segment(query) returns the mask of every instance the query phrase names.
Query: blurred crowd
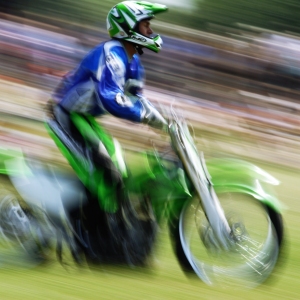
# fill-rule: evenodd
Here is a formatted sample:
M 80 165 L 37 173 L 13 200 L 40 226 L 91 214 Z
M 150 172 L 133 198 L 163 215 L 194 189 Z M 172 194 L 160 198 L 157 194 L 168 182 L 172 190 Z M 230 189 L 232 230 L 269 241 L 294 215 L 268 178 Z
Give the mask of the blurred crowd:
M 202 136 L 201 145 L 212 155 L 227 153 L 266 160 L 271 159 L 286 165 L 294 166 L 300 154 L 299 124 L 300 66 L 300 40 L 297 36 L 264 31 L 241 25 L 240 30 L 226 30 L 225 36 L 193 30 L 157 22 L 152 27 L 161 33 L 164 41 L 163 49 L 159 55 L 148 51 L 141 57 L 146 69 L 146 95 L 155 102 L 166 103 L 176 100 L 178 105 L 183 107 L 191 121 Z M 38 155 L 55 152 L 40 123 L 32 124 L 43 120 L 43 109 L 53 90 L 63 75 L 74 67 L 79 61 L 92 47 L 108 38 L 105 28 L 97 28 L 85 27 L 59 20 L 48 22 L 46 18 L 24 18 L 1 13 L 0 18 L 0 112 L 3 116 L 1 120 L 0 137 L 4 142 L 25 145 Z M 125 135 L 120 132 L 120 127 L 126 131 L 126 126 L 115 123 L 110 125 L 108 117 L 107 124 L 115 135 L 121 139 Z M 139 146 L 132 135 L 129 147 L 136 150 Z M 32 137 L 36 146 L 33 151 L 26 143 Z M 143 133 L 146 143 L 149 135 Z M 229 146 L 235 144 L 235 150 Z M 43 147 L 49 152 L 42 151 Z

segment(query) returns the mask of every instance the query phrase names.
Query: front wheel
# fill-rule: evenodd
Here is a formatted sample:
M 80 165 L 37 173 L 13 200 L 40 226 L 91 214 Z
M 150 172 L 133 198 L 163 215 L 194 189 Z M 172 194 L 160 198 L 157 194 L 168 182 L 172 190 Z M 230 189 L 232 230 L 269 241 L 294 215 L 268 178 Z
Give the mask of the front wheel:
M 213 232 L 204 213 L 199 201 L 196 197 L 187 202 L 183 207 L 179 216 L 176 228 L 177 234 L 177 239 L 175 239 L 175 249 L 178 259 L 185 270 L 191 270 L 204 282 L 209 285 L 218 284 L 229 286 L 240 286 L 252 288 L 264 282 L 271 274 L 278 260 L 283 236 L 283 225 L 281 215 L 254 198 L 250 195 L 239 193 L 225 193 L 217 194 L 231 229 L 232 235 L 232 239 L 230 248 L 225 250 L 220 248 L 216 245 Z

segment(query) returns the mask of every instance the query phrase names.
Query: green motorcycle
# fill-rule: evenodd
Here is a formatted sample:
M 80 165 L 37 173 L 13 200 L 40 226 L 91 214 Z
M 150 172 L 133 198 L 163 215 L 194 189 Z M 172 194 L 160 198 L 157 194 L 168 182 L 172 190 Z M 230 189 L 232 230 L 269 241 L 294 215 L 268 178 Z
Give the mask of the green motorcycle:
M 177 116 L 171 108 L 169 122 L 169 133 L 176 158 L 161 154 L 155 150 L 144 153 L 133 153 L 134 162 L 130 168 L 124 158 L 120 145 L 95 124 L 96 131 L 123 177 L 127 197 L 121 201 L 115 201 L 109 197 L 111 191 L 103 184 L 105 175 L 96 168 L 93 177 L 82 167 L 83 163 L 63 145 L 48 125 L 49 132 L 76 172 L 76 174 L 36 161 L 26 159 L 21 152 L 13 152 L 2 148 L 1 157 L 1 173 L 9 178 L 20 198 L 15 196 L 14 205 L 10 205 L 6 194 L 0 200 L 8 201 L 6 209 L 13 215 L 23 215 L 11 225 L 14 229 L 13 238 L 4 231 L 9 227 L 4 221 L 0 224 L 4 240 L 15 240 L 14 247 L 21 249 L 26 241 L 31 247 L 25 249 L 27 254 L 33 249 L 42 249 L 39 253 L 50 245 L 49 240 L 55 240 L 58 254 L 62 251 L 62 240 L 67 241 L 75 260 L 80 263 L 83 257 L 89 264 L 112 263 L 123 263 L 129 265 L 144 265 L 153 250 L 156 239 L 158 225 L 167 222 L 174 251 L 184 272 L 196 275 L 207 284 L 231 283 L 248 287 L 254 287 L 265 281 L 271 274 L 279 258 L 283 237 L 283 224 L 281 212 L 281 204 L 273 193 L 271 187 L 280 184 L 276 179 L 255 165 L 236 159 L 213 159 L 205 160 L 202 152 L 198 152 L 185 120 Z M 80 116 L 76 115 L 75 119 L 80 123 Z

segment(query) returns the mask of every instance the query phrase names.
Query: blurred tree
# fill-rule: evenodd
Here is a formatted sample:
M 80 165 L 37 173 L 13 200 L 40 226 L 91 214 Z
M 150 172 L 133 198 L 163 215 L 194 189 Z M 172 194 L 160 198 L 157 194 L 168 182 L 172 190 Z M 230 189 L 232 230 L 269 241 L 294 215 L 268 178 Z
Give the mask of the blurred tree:
M 24 15 L 24 13 L 23 12 L 26 7 L 30 6 L 30 0 L 0 0 L 0 11 L 1 13 L 10 14 L 23 17 Z
M 202 30 L 210 30 L 209 24 L 215 24 L 235 28 L 237 27 L 237 23 L 241 23 L 249 25 L 277 31 L 287 31 L 300 32 L 300 20 L 299 16 L 300 4 L 299 0 L 238 0 L 195 0 L 195 9 L 182 9 L 170 7 L 168 14 L 165 14 L 162 19 L 170 23 Z M 74 26 L 89 25 L 105 28 L 105 21 L 108 10 L 119 1 L 107 0 L 84 0 L 80 1 L 62 0 L 58 1 L 46 0 L 0 0 L 0 11 L 7 13 L 18 15 L 24 15 L 24 11 L 28 11 L 36 14 L 35 18 L 39 15 L 49 17 L 43 21 L 55 23 L 60 20 L 72 22 Z
M 109 0 L 104 1 L 90 0 L 75 1 L 67 0 L 54 1 L 50 0 L 0 0 L 0 12 L 2 12 L 14 15 L 24 15 L 24 12 L 28 12 L 49 17 L 56 19 L 63 19 L 66 21 L 89 24 L 96 23 L 103 19 L 105 24 L 106 15 L 108 11 L 115 3 L 115 1 Z
M 203 1 L 197 1 L 197 10 L 199 13 L 199 19 L 201 19 L 203 24 L 213 23 L 230 27 L 236 27 L 238 22 L 239 23 L 265 28 L 266 29 L 278 31 L 289 31 L 300 32 L 300 20 L 299 16 L 300 4 L 300 0 L 251 0 L 253 1 L 245 0 L 205 0 Z

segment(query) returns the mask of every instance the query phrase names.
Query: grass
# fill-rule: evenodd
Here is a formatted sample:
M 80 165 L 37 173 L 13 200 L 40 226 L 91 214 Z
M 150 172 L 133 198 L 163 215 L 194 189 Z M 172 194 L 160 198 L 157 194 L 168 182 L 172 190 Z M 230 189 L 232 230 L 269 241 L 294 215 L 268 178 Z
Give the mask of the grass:
M 53 262 L 47 264 L 31 270 L 24 270 L 16 268 L 2 269 L 0 273 L 0 299 L 119 299 L 213 299 L 297 299 L 300 291 L 299 284 L 300 273 L 299 234 L 298 222 L 300 214 L 300 208 L 297 197 L 299 179 L 294 171 L 286 169 L 278 169 L 268 166 L 262 166 L 282 182 L 281 187 L 277 191 L 280 198 L 288 208 L 284 213 L 284 217 L 286 229 L 286 246 L 283 250 L 283 263 L 274 273 L 270 281 L 254 290 L 233 290 L 226 288 L 216 288 L 207 286 L 198 280 L 190 280 L 182 272 L 172 251 L 166 230 L 163 227 L 155 255 L 154 266 L 146 269 L 137 268 L 135 269 L 105 266 L 95 269 L 84 267 L 79 269 L 74 267 L 64 268 L 53 258 Z

